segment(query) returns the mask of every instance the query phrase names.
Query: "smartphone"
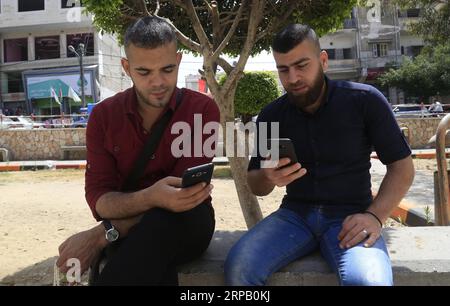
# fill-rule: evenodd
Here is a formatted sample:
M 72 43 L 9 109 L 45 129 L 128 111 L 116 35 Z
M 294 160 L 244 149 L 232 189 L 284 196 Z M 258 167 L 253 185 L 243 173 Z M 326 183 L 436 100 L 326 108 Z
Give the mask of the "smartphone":
M 272 146 L 278 146 L 279 158 L 279 159 L 284 158 L 289 158 L 291 162 L 287 165 L 283 167 L 285 167 L 290 166 L 298 162 L 294 146 L 292 142 L 289 138 L 272 138 L 268 140 L 269 142 L 269 149 L 272 150 Z
M 202 165 L 186 169 L 182 177 L 182 187 L 184 188 L 188 187 L 204 182 L 208 184 L 210 184 L 212 177 L 214 167 L 213 163 L 210 163 Z

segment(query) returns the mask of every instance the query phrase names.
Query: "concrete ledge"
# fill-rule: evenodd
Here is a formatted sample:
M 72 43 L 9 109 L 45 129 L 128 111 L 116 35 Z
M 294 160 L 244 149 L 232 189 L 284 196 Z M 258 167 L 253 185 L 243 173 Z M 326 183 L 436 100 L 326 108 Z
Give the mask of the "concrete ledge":
M 383 230 L 383 236 L 387 243 L 393 267 L 395 285 L 450 285 L 450 227 L 402 227 L 400 228 L 387 228 Z M 228 232 L 224 231 L 216 231 L 210 246 L 202 258 L 192 263 L 182 266 L 179 275 L 180 285 L 195 286 L 224 285 L 223 268 L 224 261 L 231 246 L 243 235 L 243 231 Z M 315 285 L 337 285 L 337 279 L 318 252 L 292 263 L 273 275 L 269 280 L 268 285 Z

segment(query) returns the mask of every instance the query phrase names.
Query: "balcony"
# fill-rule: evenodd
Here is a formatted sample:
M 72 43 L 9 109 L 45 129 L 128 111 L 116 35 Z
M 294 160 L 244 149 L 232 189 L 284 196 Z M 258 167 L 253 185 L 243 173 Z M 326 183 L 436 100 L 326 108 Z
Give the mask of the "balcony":
M 344 29 L 356 29 L 356 20 L 354 19 L 345 19 L 344 22 Z
M 338 60 L 329 60 L 328 64 L 330 70 L 351 70 L 359 68 L 359 61 L 356 59 L 342 59 Z
M 34 69 L 41 69 L 63 67 L 74 66 L 78 66 L 79 64 L 78 58 L 58 58 L 56 59 L 51 59 L 30 61 L 7 63 L 0 65 L 1 71 L 4 72 L 20 71 Z M 87 56 L 83 58 L 83 62 L 85 66 L 98 64 L 98 55 L 94 56 Z

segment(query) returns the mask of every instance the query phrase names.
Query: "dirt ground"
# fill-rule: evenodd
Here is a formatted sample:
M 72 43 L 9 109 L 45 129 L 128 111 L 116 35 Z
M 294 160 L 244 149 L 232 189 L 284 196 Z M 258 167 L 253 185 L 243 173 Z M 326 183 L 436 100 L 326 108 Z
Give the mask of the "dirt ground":
M 33 172 L 0 172 L 0 285 L 51 285 L 53 280 L 53 266 L 56 259 L 58 246 L 69 236 L 90 227 L 96 224 L 84 199 L 84 170 L 50 170 Z M 239 204 L 233 181 L 229 179 L 213 179 L 214 188 L 213 195 L 220 195 L 220 200 L 214 202 L 216 214 L 216 230 L 246 230 L 246 225 Z M 284 189 L 279 188 L 266 197 L 258 197 L 264 217 L 278 208 L 280 200 L 284 193 Z M 417 169 L 428 170 L 432 171 L 436 167 L 435 162 L 423 160 L 415 160 Z M 389 220 L 386 226 L 400 226 L 393 220 Z

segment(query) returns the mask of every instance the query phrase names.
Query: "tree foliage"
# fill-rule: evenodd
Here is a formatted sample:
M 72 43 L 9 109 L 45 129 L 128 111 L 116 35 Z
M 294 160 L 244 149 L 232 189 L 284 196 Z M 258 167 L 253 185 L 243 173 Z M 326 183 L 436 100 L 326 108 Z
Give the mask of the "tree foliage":
M 311 1 L 307 0 L 292 1 L 288 0 L 279 0 L 275 1 L 260 1 L 266 3 L 261 22 L 258 26 L 258 34 L 262 34 L 259 40 L 254 44 L 251 54 L 256 54 L 264 50 L 268 50 L 271 42 L 273 32 L 278 30 L 292 22 L 302 22 L 311 25 L 319 35 L 325 34 L 342 26 L 343 18 L 348 17 L 352 7 L 356 5 L 357 0 L 336 0 L 332 1 L 324 0 Z M 179 1 L 111 0 L 84 0 L 83 4 L 88 12 L 95 16 L 94 23 L 99 29 L 109 33 L 117 33 L 120 39 L 128 26 L 138 18 L 157 12 L 159 16 L 170 19 L 177 28 L 191 40 L 197 41 L 197 36 L 187 9 L 186 1 Z M 239 55 L 248 33 L 249 17 L 254 1 L 239 1 L 231 0 L 215 1 L 193 0 L 193 5 L 206 35 L 213 45 L 217 46 L 221 43 L 232 26 L 233 22 L 241 9 L 239 22 L 231 39 L 224 49 L 224 53 L 235 56 Z M 190 47 L 186 46 L 188 50 L 194 51 Z M 217 9 L 213 9 L 213 5 L 217 5 Z
M 234 99 L 235 107 L 235 115 L 240 115 L 244 117 L 244 122 L 248 121 L 248 118 L 256 115 L 268 104 L 274 100 L 279 96 L 280 92 L 277 81 L 277 77 L 274 72 L 266 71 L 255 71 L 253 72 L 245 72 L 243 77 L 239 80 Z M 223 84 L 226 79 L 226 75 L 222 75 L 219 80 L 219 84 Z
M 444 44 L 448 43 L 450 40 L 450 6 L 448 0 L 396 0 L 396 2 L 402 9 L 413 8 L 420 8 L 421 12 L 419 20 L 410 24 L 410 28 L 412 32 L 424 38 L 425 41 L 433 45 Z
M 382 86 L 394 86 L 404 90 L 409 94 L 424 99 L 437 95 L 445 95 L 450 94 L 450 43 L 434 47 L 428 47 L 424 48 L 420 55 L 413 59 L 404 58 L 404 62 L 400 68 L 396 70 L 392 69 L 378 79 Z

